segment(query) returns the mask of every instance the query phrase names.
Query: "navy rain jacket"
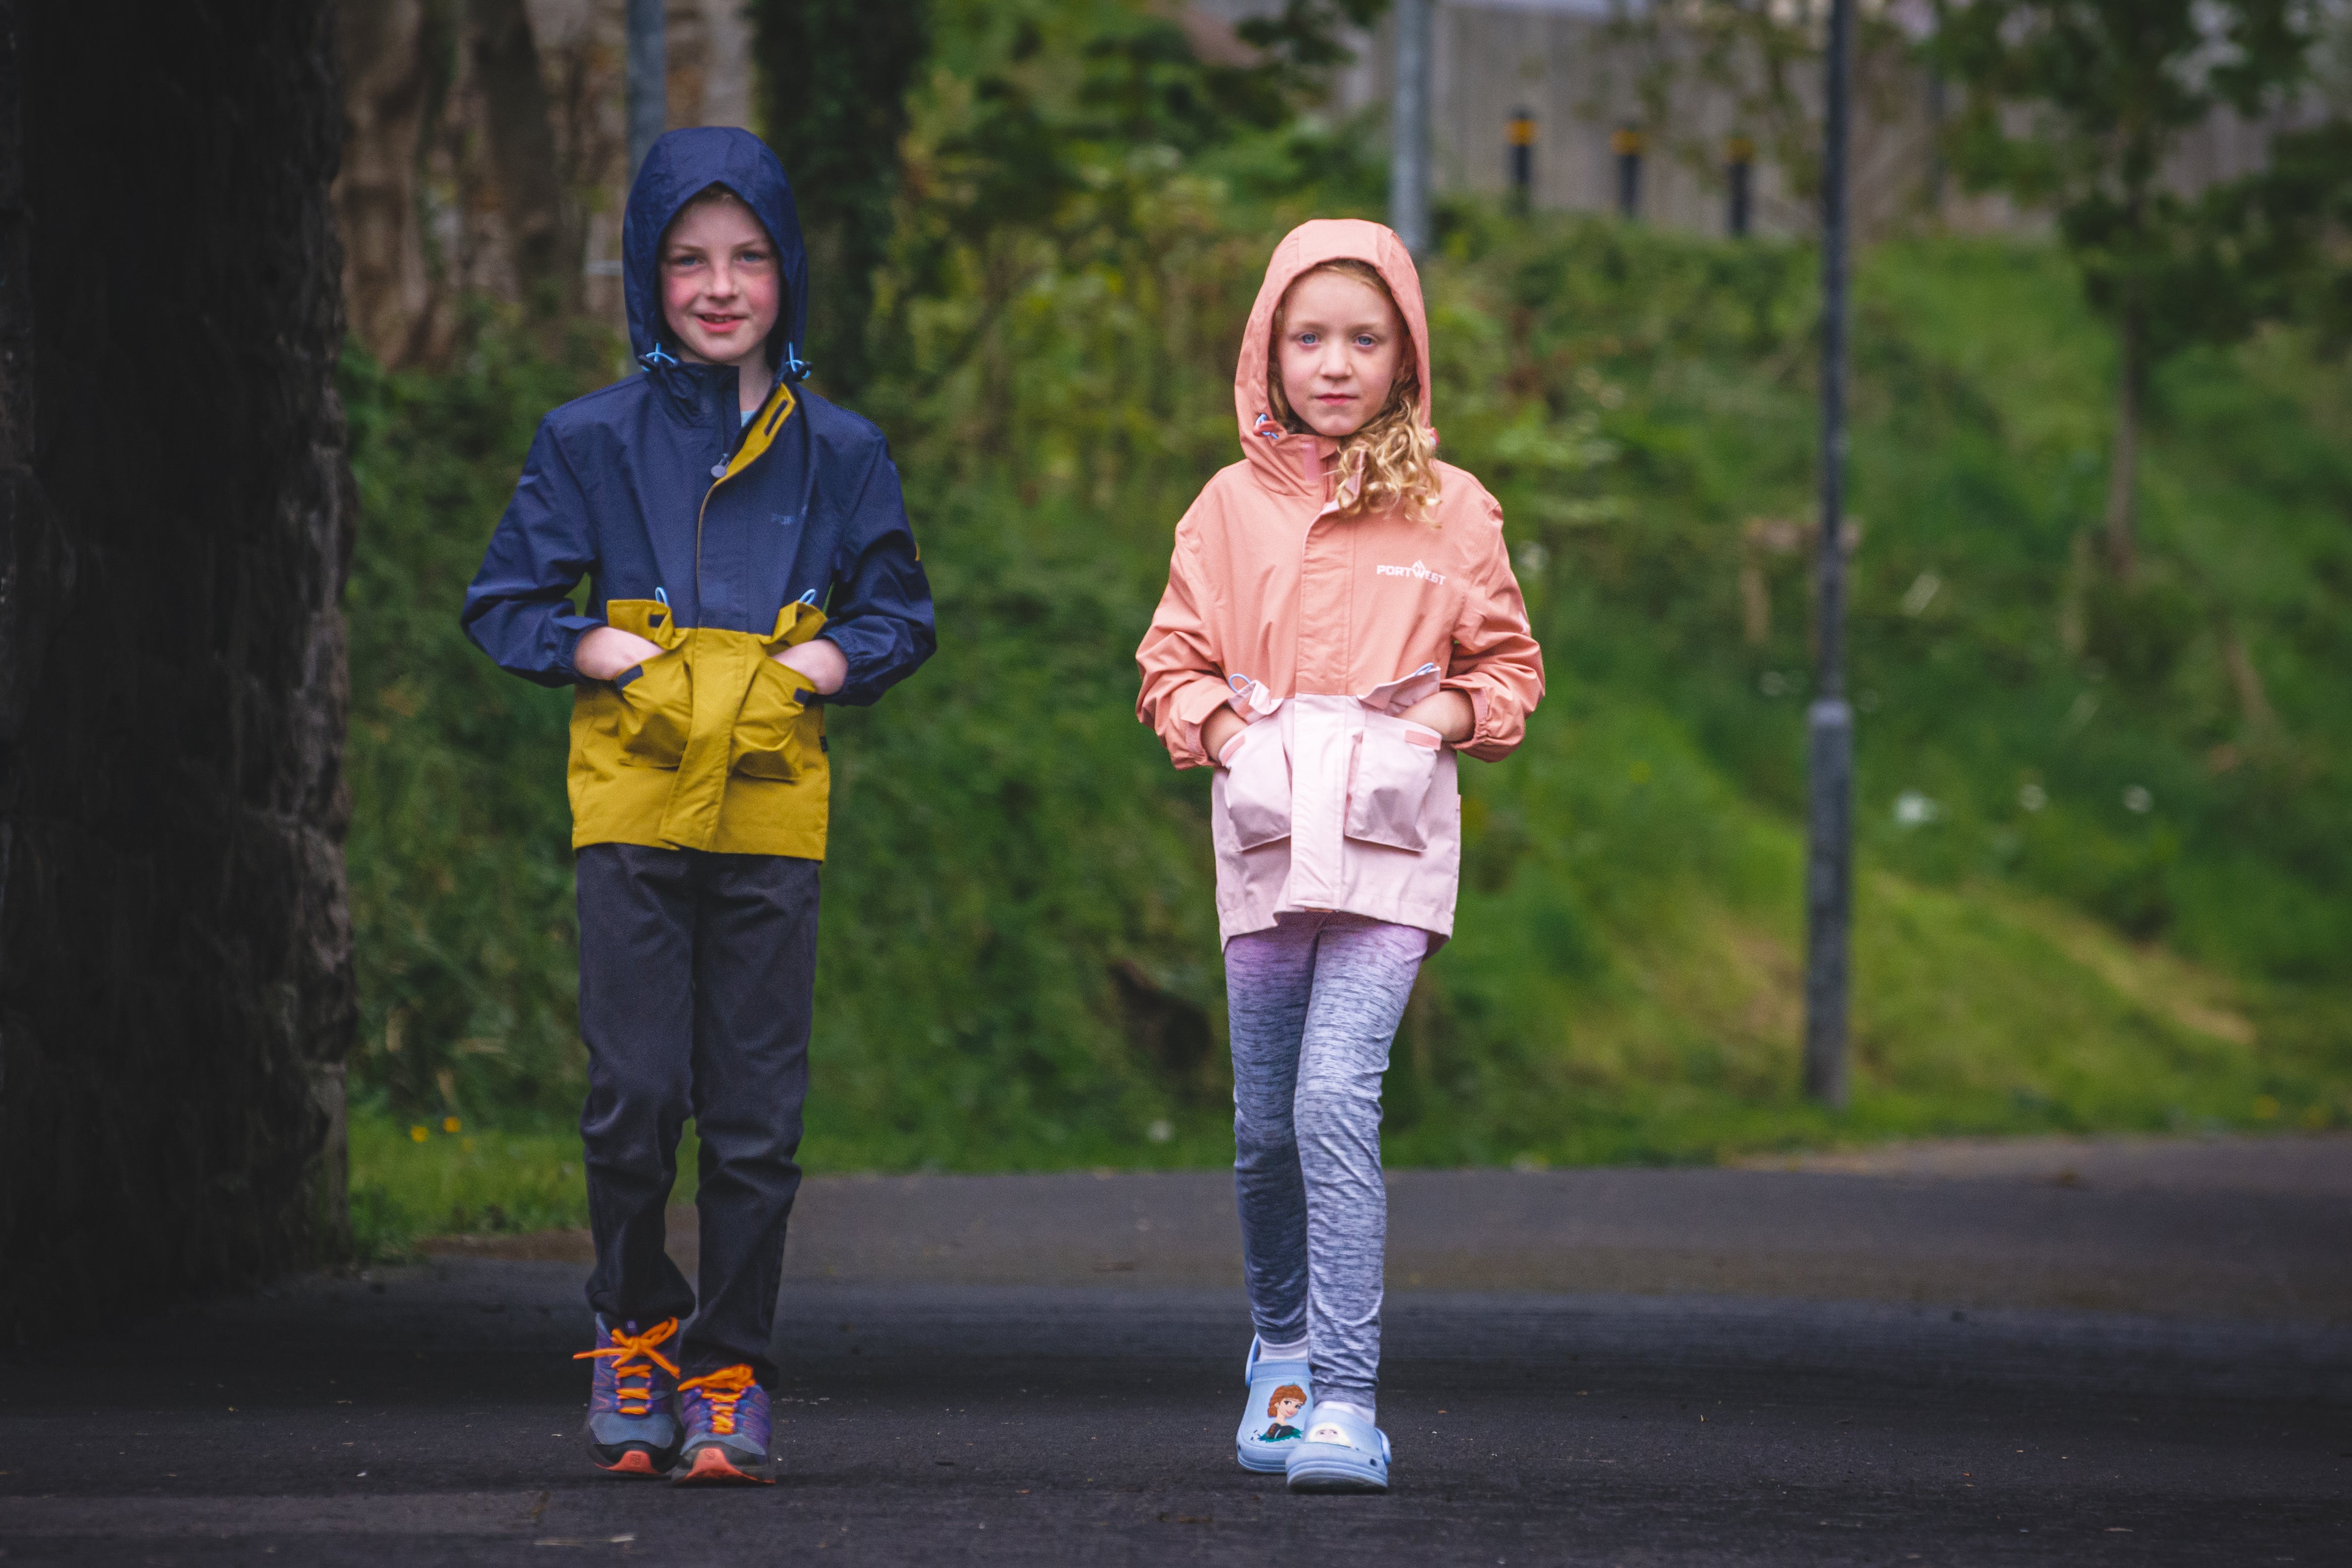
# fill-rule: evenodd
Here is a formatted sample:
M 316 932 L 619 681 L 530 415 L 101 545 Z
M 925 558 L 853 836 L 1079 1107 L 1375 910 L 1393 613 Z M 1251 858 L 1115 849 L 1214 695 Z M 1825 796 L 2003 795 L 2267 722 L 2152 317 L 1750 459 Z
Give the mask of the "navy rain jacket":
M 822 633 L 845 654 L 847 678 L 827 702 L 868 705 L 926 660 L 937 646 L 932 605 L 886 442 L 878 428 L 800 385 L 807 308 L 806 256 L 791 189 L 777 157 L 751 132 L 727 127 L 668 131 L 650 150 L 631 193 L 623 227 L 625 291 L 633 348 L 645 371 L 555 409 L 543 420 L 461 612 L 465 631 L 500 667 L 548 686 L 579 682 L 572 654 L 583 633 L 604 623 L 608 600 L 665 600 L 680 627 L 708 626 L 768 635 L 783 606 L 798 599 L 826 610 Z M 719 183 L 747 203 L 777 246 L 784 295 L 769 356 L 793 382 L 797 406 L 763 455 L 723 485 L 715 482 L 743 439 L 737 369 L 679 361 L 667 348 L 657 253 L 664 230 L 692 196 Z M 583 614 L 569 598 L 583 576 L 593 580 Z

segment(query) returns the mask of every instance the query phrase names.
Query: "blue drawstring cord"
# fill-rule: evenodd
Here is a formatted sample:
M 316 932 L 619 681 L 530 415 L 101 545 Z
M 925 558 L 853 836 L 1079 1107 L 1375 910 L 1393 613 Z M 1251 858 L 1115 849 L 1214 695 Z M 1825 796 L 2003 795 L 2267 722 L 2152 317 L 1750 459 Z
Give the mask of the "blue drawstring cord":
M 814 367 L 798 356 L 796 346 L 788 343 L 782 367 L 782 377 L 796 381 L 805 379 Z M 656 342 L 647 352 L 638 357 L 638 362 L 648 370 L 675 366 L 681 363 Z

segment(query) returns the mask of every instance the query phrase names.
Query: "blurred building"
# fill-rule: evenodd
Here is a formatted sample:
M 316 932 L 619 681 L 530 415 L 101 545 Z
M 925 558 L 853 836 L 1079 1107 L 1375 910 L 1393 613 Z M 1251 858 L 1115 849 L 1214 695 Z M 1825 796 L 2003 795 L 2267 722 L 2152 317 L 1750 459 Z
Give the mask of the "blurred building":
M 1815 44 L 1827 18 L 1828 0 L 1765 0 L 1752 7 L 1683 8 L 1634 0 L 1433 0 L 1433 162 L 1436 190 L 1507 195 L 1521 175 L 1528 205 L 1544 210 L 1623 212 L 1660 225 L 1717 234 L 1733 227 L 1735 185 L 1745 183 L 1748 226 L 1755 233 L 1806 233 L 1814 225 L 1816 202 L 1806 182 L 1818 144 L 1822 80 Z M 2043 220 L 1997 197 L 1969 196 L 1941 172 L 1934 145 L 1946 95 L 1911 47 L 1933 25 L 1929 0 L 1861 0 L 1866 24 L 1858 57 L 1853 213 L 1865 240 L 1924 222 L 1967 230 L 2036 228 Z M 2184 140 L 2168 173 L 2189 189 L 2248 172 L 2262 162 L 2273 126 L 2222 115 Z M 1346 116 L 1385 104 L 1393 77 L 1390 22 L 1353 40 L 1357 59 L 1336 78 L 1332 110 Z M 1232 47 L 1234 23 L 1279 11 L 1281 0 L 1192 0 L 1184 16 L 1196 47 Z

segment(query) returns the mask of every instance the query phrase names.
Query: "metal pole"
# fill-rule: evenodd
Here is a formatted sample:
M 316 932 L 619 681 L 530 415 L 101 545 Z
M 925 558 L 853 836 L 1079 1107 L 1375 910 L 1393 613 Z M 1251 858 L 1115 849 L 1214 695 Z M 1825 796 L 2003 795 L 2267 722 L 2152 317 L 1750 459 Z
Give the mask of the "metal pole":
M 1940 216 L 1943 209 L 1947 171 L 1944 145 L 1947 112 L 1946 82 L 1940 68 L 1930 67 L 1927 85 L 1927 107 L 1931 131 L 1930 157 L 1927 182 L 1927 204 L 1931 216 Z
M 1816 698 L 1809 708 L 1809 851 L 1807 878 L 1807 1007 L 1804 1077 L 1807 1093 L 1834 1108 L 1845 1105 L 1852 878 L 1853 714 L 1844 697 L 1843 490 L 1847 453 L 1845 417 L 1848 304 L 1848 157 L 1853 44 L 1853 0 L 1832 0 L 1826 73 L 1822 255 L 1822 274 L 1821 505 L 1817 595 L 1819 669 Z
M 665 19 L 666 0 L 626 0 L 627 54 L 626 63 L 629 172 L 632 182 L 654 141 L 665 131 L 667 118 L 667 61 Z
M 1392 132 L 1390 225 L 1416 258 L 1426 257 L 1430 244 L 1429 136 L 1431 82 L 1431 15 L 1433 0 L 1398 0 L 1394 12 L 1395 73 L 1391 109 Z

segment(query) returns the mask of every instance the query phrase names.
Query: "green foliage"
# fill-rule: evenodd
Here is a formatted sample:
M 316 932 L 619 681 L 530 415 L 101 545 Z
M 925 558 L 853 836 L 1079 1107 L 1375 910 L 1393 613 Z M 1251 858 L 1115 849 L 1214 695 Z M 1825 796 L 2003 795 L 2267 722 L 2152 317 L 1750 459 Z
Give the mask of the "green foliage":
M 899 144 L 907 128 L 908 90 L 929 49 L 929 0 L 763 0 L 751 7 L 765 136 L 787 166 L 810 254 L 812 298 L 807 354 L 837 387 L 854 389 L 864 384 L 871 369 L 866 329 L 872 304 L 872 276 L 887 256 L 899 172 Z
M 1107 163 L 1195 155 L 1289 125 L 1299 104 L 1345 57 L 1338 29 L 1374 20 L 1386 0 L 1287 0 L 1275 14 L 1242 22 L 1238 35 L 1255 53 L 1250 64 L 1199 57 L 1181 26 L 1163 10 L 1101 0 L 764 0 L 754 7 L 765 131 L 791 172 L 812 251 L 814 354 L 823 383 L 848 393 L 865 390 L 888 348 L 873 341 L 874 277 L 888 258 L 910 125 L 908 89 L 928 59 L 939 78 L 926 101 L 963 110 L 951 135 L 928 127 L 915 186 L 927 214 L 965 244 L 1001 227 L 1048 224 L 1075 199 L 1102 193 Z M 936 259 L 914 265 L 918 288 L 936 277 Z
M 1553 685 L 1521 753 L 1466 772 L 1461 934 L 1425 969 L 1388 1079 L 1388 1148 L 1399 1162 L 1682 1160 L 1857 1136 L 2352 1122 L 2352 705 L 2339 676 L 2352 663 L 2352 398 L 2291 333 L 2182 354 L 2152 382 L 2147 570 L 2126 591 L 2088 570 L 2109 346 L 2055 250 L 1946 240 L 1883 247 L 1860 267 L 1854 413 L 1853 664 L 1861 719 L 1855 1109 L 1834 1117 L 1797 1098 L 1802 706 L 1810 656 L 1801 530 L 1813 486 L 1813 257 L 1790 245 L 1721 243 L 1459 204 L 1426 275 L 1444 447 L 1499 497 Z M 890 430 L 940 601 L 940 654 L 875 709 L 838 715 L 808 1159 L 820 1169 L 1214 1164 L 1231 1151 L 1204 776 L 1175 773 L 1133 716 L 1133 653 L 1162 582 L 1173 521 L 1234 448 L 1232 359 L 1271 243 L 1299 216 L 1368 209 L 1380 185 L 1333 131 L 1236 121 L 1197 152 L 1100 128 L 1081 6 L 937 12 L 939 72 L 915 101 L 891 267 L 878 279 L 878 372 L 859 404 Z M 353 581 L 352 873 L 365 1036 L 353 1067 L 384 1233 L 487 1218 L 503 1168 L 534 1193 L 580 1090 L 562 766 L 565 699 L 499 675 L 458 637 L 455 609 L 540 410 L 600 379 L 593 358 L 547 365 L 486 322 L 472 357 L 446 377 L 346 367 L 364 516 Z M 507 1166 L 403 1146 L 409 1124 L 457 1110 L 521 1140 Z
M 1974 89 L 1955 143 L 1966 153 L 1963 166 L 2032 200 L 2065 201 L 2089 194 L 2145 193 L 2161 172 L 2164 156 L 2179 135 L 2226 105 L 2252 118 L 2302 77 L 2313 42 L 2305 8 L 2288 0 L 1994 0 L 1961 5 L 1939 0 L 1931 49 L 1937 61 Z M 2003 102 L 2029 104 L 2043 113 L 2031 134 L 2014 134 L 1998 112 Z
M 570 698 L 504 676 L 459 632 L 456 612 L 541 413 L 603 379 L 593 355 L 548 363 L 514 324 L 480 323 L 473 350 L 450 371 L 385 373 L 352 346 L 340 371 L 362 518 L 347 596 L 353 687 L 346 768 L 354 808 L 347 845 L 362 1016 L 352 1074 L 360 1104 L 393 1102 L 409 1109 L 494 1103 L 527 1118 L 570 1110 L 579 1085 L 567 807 L 562 772 Z
M 2095 306 L 2127 320 L 2152 361 L 2195 343 L 2239 341 L 2263 321 L 2284 318 L 2330 265 L 2321 242 L 2352 197 L 2352 175 L 2339 155 L 2347 129 L 2340 120 L 2277 136 L 2266 168 L 2185 196 L 2162 183 L 2166 160 L 2187 131 L 2225 110 L 2257 120 L 2306 81 L 2317 37 L 2309 9 L 2290 0 L 1994 0 L 1961 5 L 1939 2 L 1932 56 L 1969 89 L 1949 140 L 1958 171 L 1973 186 L 2003 188 L 2027 204 L 2053 207 Z M 2020 131 L 2009 114 L 2013 106 L 2027 110 L 2032 130 Z

